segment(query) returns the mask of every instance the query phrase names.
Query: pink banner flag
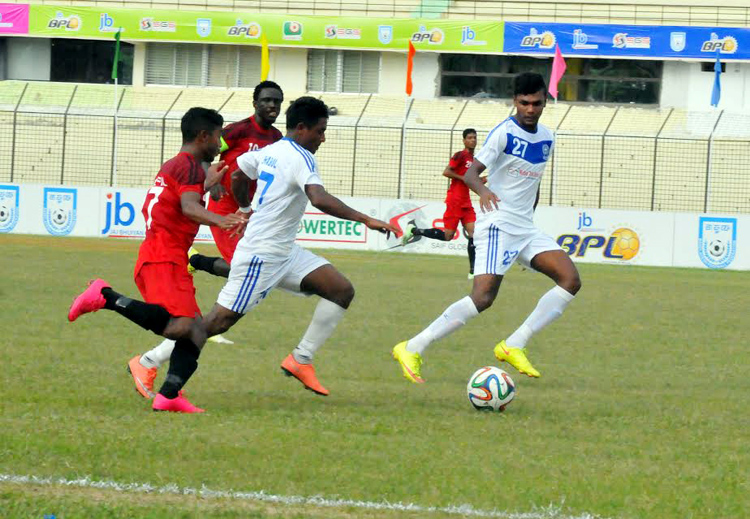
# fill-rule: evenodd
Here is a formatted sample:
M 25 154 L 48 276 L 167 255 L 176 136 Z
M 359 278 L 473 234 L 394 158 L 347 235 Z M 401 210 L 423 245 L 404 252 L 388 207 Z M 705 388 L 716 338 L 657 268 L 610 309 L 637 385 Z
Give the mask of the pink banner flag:
M 558 84 L 566 70 L 566 64 L 561 52 L 559 45 L 556 45 L 548 91 L 552 97 L 556 100 L 558 99 Z
M 14 4 L 0 3 L 0 34 L 28 34 L 29 26 L 29 5 L 21 4 Z

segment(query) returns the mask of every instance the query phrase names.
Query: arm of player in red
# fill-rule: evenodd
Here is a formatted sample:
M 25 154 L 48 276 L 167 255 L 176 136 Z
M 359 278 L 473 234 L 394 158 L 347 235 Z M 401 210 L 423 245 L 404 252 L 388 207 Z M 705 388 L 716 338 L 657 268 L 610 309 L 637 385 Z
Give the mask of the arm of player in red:
M 350 207 L 337 198 L 327 192 L 322 185 L 316 184 L 307 184 L 305 187 L 305 192 L 312 205 L 325 213 L 335 217 L 347 220 L 364 223 L 369 229 L 376 230 L 389 236 L 389 233 L 399 234 L 399 230 L 394 226 L 385 222 L 368 216 Z
M 488 188 L 483 183 L 479 176 L 487 167 L 475 158 L 472 164 L 465 174 L 463 179 L 466 185 L 480 197 L 480 207 L 483 212 L 488 212 L 498 208 L 499 198 Z
M 217 226 L 224 229 L 231 229 L 240 224 L 243 223 L 243 219 L 235 214 L 231 214 L 223 216 L 209 211 L 203 206 L 202 198 L 200 193 L 196 191 L 185 191 L 180 195 L 181 208 L 184 215 L 197 223 L 212 226 Z

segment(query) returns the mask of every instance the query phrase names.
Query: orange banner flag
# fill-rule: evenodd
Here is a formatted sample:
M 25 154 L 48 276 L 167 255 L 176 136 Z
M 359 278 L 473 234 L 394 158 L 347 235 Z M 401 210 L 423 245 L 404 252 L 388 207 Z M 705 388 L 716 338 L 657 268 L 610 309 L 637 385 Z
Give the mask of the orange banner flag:
M 413 67 L 413 62 L 416 51 L 410 39 L 408 45 L 408 57 L 407 61 L 406 84 L 406 95 L 411 96 L 413 89 L 412 75 Z

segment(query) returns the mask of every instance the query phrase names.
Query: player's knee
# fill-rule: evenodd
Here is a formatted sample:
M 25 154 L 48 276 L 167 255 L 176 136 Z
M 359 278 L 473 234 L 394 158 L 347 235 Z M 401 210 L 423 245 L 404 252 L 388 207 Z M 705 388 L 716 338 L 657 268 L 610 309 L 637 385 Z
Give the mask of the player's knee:
M 566 277 L 558 284 L 568 292 L 574 295 L 578 293 L 582 286 L 582 283 L 578 272 L 575 272 Z
M 352 284 L 347 280 L 345 281 L 337 291 L 337 292 L 334 296 L 334 302 L 345 309 L 349 307 L 354 298 L 355 294 L 355 290 Z
M 190 337 L 191 333 L 192 324 L 191 320 L 179 318 L 180 319 L 171 319 L 164 331 L 163 336 L 168 339 L 175 340 Z
M 451 229 L 444 229 L 444 234 L 447 242 L 453 239 L 455 235 L 456 231 Z
M 475 305 L 479 313 L 491 307 L 493 303 L 495 298 L 494 294 L 487 292 L 482 292 L 478 293 L 472 293 L 471 298 Z

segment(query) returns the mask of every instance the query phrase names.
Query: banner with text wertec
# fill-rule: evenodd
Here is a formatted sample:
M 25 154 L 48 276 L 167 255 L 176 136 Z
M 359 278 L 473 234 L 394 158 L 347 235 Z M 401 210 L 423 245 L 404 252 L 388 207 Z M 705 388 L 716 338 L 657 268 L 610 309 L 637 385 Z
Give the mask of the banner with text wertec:
M 538 207 L 534 223 L 554 239 L 574 261 L 623 265 L 695 267 L 715 269 L 750 270 L 750 247 L 741 245 L 750 243 L 750 215 L 698 214 L 547 207 Z M 0 184 L 0 233 L 36 234 L 41 235 L 144 239 L 146 222 L 141 212 L 148 189 Z M 297 242 L 304 247 L 458 255 L 456 271 L 466 271 L 466 236 L 460 231 L 450 243 L 423 238 L 403 246 L 398 238 L 369 230 L 363 224 L 336 219 L 309 205 L 298 229 Z M 432 201 L 373 199 L 342 197 L 347 204 L 373 217 L 388 221 L 402 230 L 412 221 L 421 228 L 443 227 L 444 203 Z M 197 241 L 212 242 L 209 228 L 202 227 Z
M 35 4 L 31 5 L 29 34 L 33 36 L 98 39 L 111 38 L 113 33 L 122 28 L 122 40 L 127 41 L 162 41 L 245 44 L 259 45 L 264 34 L 270 46 L 322 47 L 406 51 L 409 39 L 420 51 L 469 52 L 502 52 L 503 22 L 370 18 L 261 14 L 257 13 L 165 10 L 91 7 L 55 6 Z

